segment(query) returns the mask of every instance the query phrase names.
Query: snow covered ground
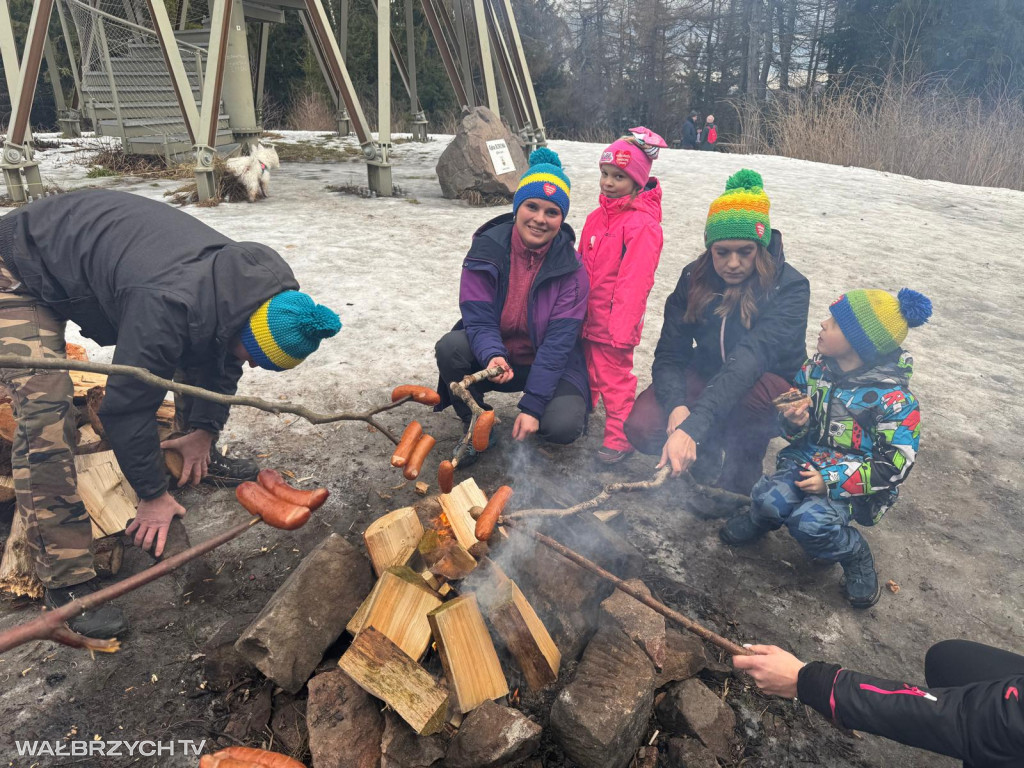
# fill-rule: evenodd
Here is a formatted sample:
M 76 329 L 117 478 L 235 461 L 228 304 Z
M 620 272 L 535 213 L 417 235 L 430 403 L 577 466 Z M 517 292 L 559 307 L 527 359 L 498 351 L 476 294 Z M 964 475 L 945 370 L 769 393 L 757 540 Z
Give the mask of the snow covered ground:
M 935 310 L 931 323 L 910 333 L 907 343 L 918 364 L 912 387 L 923 405 L 922 453 L 899 503 L 878 528 L 868 532 L 882 579 L 902 586 L 868 613 L 851 612 L 825 577 L 800 564 L 796 546 L 781 536 L 762 547 L 732 553 L 717 544 L 717 523 L 697 520 L 678 509 L 641 509 L 631 520 L 633 539 L 681 581 L 700 589 L 748 638 L 788 645 L 806 658 L 824 658 L 903 679 L 921 681 L 924 653 L 931 642 L 958 635 L 1024 652 L 1024 541 L 1020 475 L 1024 457 L 1024 404 L 1019 391 L 1024 354 L 1024 288 L 1019 277 L 1024 216 L 1024 192 L 962 186 L 782 158 L 666 150 L 653 168 L 664 188 L 665 247 L 636 364 L 642 387 L 647 385 L 663 306 L 683 266 L 700 253 L 706 209 L 732 172 L 746 166 L 762 173 L 772 204 L 772 225 L 784 233 L 786 256 L 812 283 L 809 349 L 831 301 L 848 288 L 915 288 L 932 298 Z M 456 321 L 459 268 L 475 228 L 506 209 L 475 208 L 442 198 L 433 168 L 450 137 L 432 137 L 432 142 L 395 145 L 394 179 L 408 194 L 392 199 L 368 199 L 326 191 L 327 185 L 366 184 L 363 163 L 289 164 L 274 172 L 268 201 L 184 210 L 238 240 L 258 240 L 277 249 L 293 267 L 303 289 L 341 314 L 344 330 L 300 367 L 288 373 L 247 372 L 242 392 L 290 399 L 324 410 L 356 409 L 384 401 L 395 383 L 436 383 L 432 344 Z M 318 450 L 333 450 L 320 429 L 286 419 L 237 408 L 228 427 L 228 441 L 260 453 L 282 429 L 298 443 L 309 437 Z M 552 141 L 573 184 L 569 223 L 578 229 L 597 201 L 599 144 Z M 43 152 L 45 181 L 70 186 L 113 184 L 157 200 L 181 182 L 85 178 L 81 149 Z M 352 143 L 326 134 L 285 134 L 278 142 Z M 582 448 L 578 480 L 595 491 L 600 482 Z M 424 416 L 437 433 L 452 440 L 456 432 L 450 416 Z M 635 456 L 623 472 L 642 478 L 654 461 Z M 938 760 L 901 751 L 900 765 L 937 765 Z M 512 398 L 498 398 L 499 412 L 511 415 Z M 863 754 L 881 760 L 886 748 L 878 744 Z M 592 433 L 584 448 L 597 445 Z

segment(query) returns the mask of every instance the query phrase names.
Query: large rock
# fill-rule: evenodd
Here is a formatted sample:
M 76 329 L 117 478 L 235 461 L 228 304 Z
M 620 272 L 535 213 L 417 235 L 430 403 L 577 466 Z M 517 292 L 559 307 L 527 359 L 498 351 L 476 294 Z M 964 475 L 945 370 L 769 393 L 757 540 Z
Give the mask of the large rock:
M 536 751 L 540 743 L 542 729 L 519 711 L 502 706 L 492 701 L 486 701 L 466 717 L 448 749 L 445 764 L 446 768 L 495 768 L 520 763 Z
M 408 724 L 392 711 L 388 710 L 385 714 L 384 730 L 381 745 L 382 753 L 381 768 L 432 768 L 440 765 L 445 755 L 446 747 L 444 738 L 440 735 L 424 736 L 417 735 Z
M 656 678 L 656 687 L 661 688 L 673 682 L 688 679 L 696 675 L 707 666 L 707 659 L 702 641 L 692 634 L 680 630 L 670 625 L 666 627 L 666 646 L 665 663 Z
M 600 621 L 604 624 L 619 627 L 644 650 L 659 671 L 664 668 L 667 653 L 666 624 L 664 617 L 625 592 L 617 590 L 600 605 Z M 650 598 L 652 592 L 640 579 L 633 579 L 625 582 Z
M 379 704 L 356 684 L 342 670 L 332 670 L 318 675 L 309 681 L 306 711 L 310 751 L 314 768 L 379 768 L 381 761 L 381 741 L 383 730 L 383 720 L 379 711 Z
M 660 700 L 656 710 L 658 721 L 667 732 L 679 735 L 695 735 L 705 746 L 722 759 L 731 760 L 735 741 L 736 716 L 733 710 L 714 693 L 696 678 L 675 683 L 666 690 L 666 695 Z
M 557 697 L 550 713 L 550 724 L 553 735 L 573 761 L 589 768 L 623 768 L 632 760 L 646 731 L 652 708 L 655 677 L 653 666 L 644 652 L 618 628 L 601 627 L 590 642 L 577 668 L 574 678 Z
M 720 768 L 720 764 L 713 753 L 701 744 L 698 740 L 690 738 L 671 738 L 668 743 L 667 753 L 668 765 L 673 766 L 682 766 L 686 768 Z
M 322 658 L 324 652 L 341 634 L 345 626 L 369 592 L 374 582 L 369 560 L 342 537 L 332 533 L 305 558 L 271 598 L 262 611 L 242 634 L 235 646 L 236 650 L 266 676 L 291 694 L 299 691 Z
M 497 116 L 485 107 L 476 107 L 465 112 L 457 128 L 455 137 L 442 154 L 435 169 L 445 198 L 459 198 L 472 191 L 483 197 L 499 197 L 511 199 L 514 195 L 520 177 L 528 167 L 525 155 L 518 141 Z M 497 156 L 510 159 L 514 167 L 502 173 L 497 172 L 492 152 Z

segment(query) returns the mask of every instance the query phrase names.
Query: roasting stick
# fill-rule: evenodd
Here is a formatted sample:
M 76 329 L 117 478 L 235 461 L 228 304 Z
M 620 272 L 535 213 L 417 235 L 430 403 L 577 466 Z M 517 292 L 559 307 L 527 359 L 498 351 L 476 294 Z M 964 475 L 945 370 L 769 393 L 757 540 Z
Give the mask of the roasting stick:
M 412 399 L 408 397 L 360 412 L 319 413 L 302 406 L 294 405 L 287 401 L 274 402 L 251 396 L 227 395 L 213 392 L 197 386 L 185 384 L 160 377 L 141 367 L 57 358 L 39 358 L 16 355 L 0 355 L 0 368 L 21 368 L 55 370 L 82 371 L 110 375 L 126 375 L 140 380 L 147 384 L 174 392 L 228 405 L 244 405 L 275 414 L 287 413 L 298 416 L 313 424 L 320 424 L 341 421 L 363 421 L 376 429 L 396 445 L 399 441 L 389 430 L 374 418 L 378 414 L 398 407 Z
M 583 568 L 599 576 L 612 584 L 621 591 L 631 596 L 663 616 L 680 625 L 685 629 L 718 647 L 732 655 L 752 655 L 751 651 L 717 634 L 642 592 L 586 558 L 544 534 L 531 530 L 523 529 L 529 535 L 539 542 Z M 505 524 L 512 528 L 519 527 L 506 519 Z
M 458 445 L 452 462 L 453 468 L 457 468 L 460 460 L 464 458 L 469 449 L 478 417 L 486 412 L 476 401 L 469 391 L 469 387 L 479 382 L 501 375 L 506 370 L 500 366 L 495 366 L 466 376 L 461 381 L 450 383 L 450 392 L 464 402 L 470 409 L 472 413 L 471 420 L 464 436 Z

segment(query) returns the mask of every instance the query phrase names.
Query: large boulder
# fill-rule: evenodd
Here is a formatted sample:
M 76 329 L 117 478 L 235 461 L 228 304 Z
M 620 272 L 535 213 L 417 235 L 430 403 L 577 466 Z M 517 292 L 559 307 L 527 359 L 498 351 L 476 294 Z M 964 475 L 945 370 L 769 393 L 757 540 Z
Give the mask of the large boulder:
M 692 734 L 719 758 L 731 761 L 736 741 L 736 718 L 732 708 L 697 679 L 693 678 L 672 684 L 666 691 L 666 695 L 659 701 L 656 710 L 657 718 L 662 727 L 671 734 L 680 735 Z
M 573 761 L 588 768 L 624 768 L 633 759 L 645 733 L 652 710 L 655 678 L 654 669 L 646 654 L 619 628 L 604 626 L 599 629 L 590 642 L 577 668 L 573 679 L 556 698 L 550 714 L 550 725 L 553 736 Z
M 448 750 L 445 764 L 447 768 L 494 768 L 519 764 L 536 751 L 540 743 L 542 728 L 518 711 L 502 706 L 492 701 L 486 701 L 466 717 L 459 731 L 453 739 Z
M 600 621 L 604 624 L 619 627 L 646 652 L 658 671 L 663 670 L 666 659 L 666 625 L 665 618 L 646 605 L 624 592 L 617 590 L 601 603 Z M 651 598 L 651 590 L 640 579 L 632 579 L 625 583 Z
M 378 703 L 365 692 L 341 670 L 331 670 L 313 677 L 308 684 L 309 695 L 306 709 L 310 751 L 314 768 L 379 768 L 381 761 L 381 742 L 384 726 Z
M 526 158 L 517 139 L 494 113 L 484 107 L 475 107 L 465 112 L 457 128 L 455 137 L 441 155 L 436 170 L 444 198 L 464 198 L 469 192 L 472 197 L 511 199 L 514 195 L 520 177 L 528 167 Z

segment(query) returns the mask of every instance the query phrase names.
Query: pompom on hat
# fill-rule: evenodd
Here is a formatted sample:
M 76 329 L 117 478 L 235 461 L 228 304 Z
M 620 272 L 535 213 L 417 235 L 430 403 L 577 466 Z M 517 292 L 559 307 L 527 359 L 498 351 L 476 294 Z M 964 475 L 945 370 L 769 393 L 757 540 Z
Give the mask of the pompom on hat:
M 830 311 L 850 345 L 867 364 L 880 356 L 896 351 L 905 339 L 910 327 L 917 327 L 927 322 L 932 315 L 932 302 L 924 295 L 908 288 L 902 288 L 895 297 L 883 290 L 854 290 L 842 295 L 831 304 Z
M 563 171 L 560 158 L 554 151 L 544 147 L 533 150 L 529 157 L 530 167 L 520 180 L 513 202 L 513 214 L 517 211 L 522 202 L 528 199 L 535 198 L 549 201 L 557 205 L 561 210 L 564 218 L 569 212 L 571 183 L 568 177 Z
M 318 348 L 322 339 L 332 337 L 340 331 L 342 324 L 337 314 L 325 306 L 316 304 L 310 296 L 298 291 L 286 291 L 276 295 L 262 304 L 250 317 L 240 335 L 241 342 L 258 367 L 279 371 L 293 368 Z
M 705 230 L 705 245 L 709 248 L 714 242 L 730 239 L 739 239 L 756 241 L 767 247 L 771 238 L 770 201 L 763 188 L 763 181 L 760 174 L 744 168 L 728 178 L 724 193 L 713 201 L 709 209 Z
M 663 138 L 659 135 L 642 126 L 629 129 L 631 136 L 618 139 L 606 148 L 601 154 L 599 166 L 607 164 L 621 168 L 642 190 L 649 181 L 652 163 L 658 156 L 660 149 L 668 147 Z

